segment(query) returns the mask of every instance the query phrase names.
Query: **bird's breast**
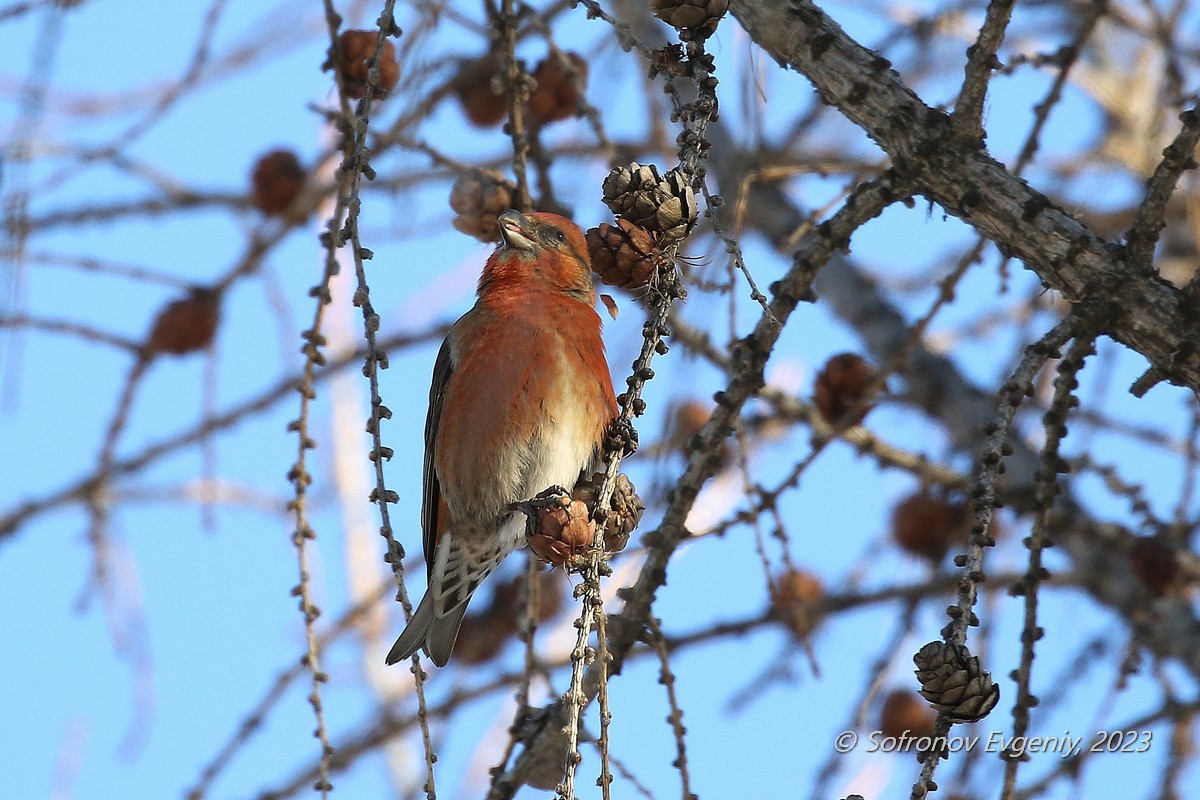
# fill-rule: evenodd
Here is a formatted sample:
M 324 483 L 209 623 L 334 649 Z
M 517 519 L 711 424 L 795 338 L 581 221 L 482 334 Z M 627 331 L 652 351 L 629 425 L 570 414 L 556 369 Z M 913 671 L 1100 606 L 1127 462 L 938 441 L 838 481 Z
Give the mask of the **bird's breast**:
M 434 464 L 453 526 L 491 526 L 516 501 L 527 499 L 553 484 L 571 488 L 583 467 L 590 465 L 616 408 L 600 333 L 599 318 L 591 308 L 565 297 L 562 301 L 493 307 L 480 302 L 451 332 L 453 370 L 443 398 Z

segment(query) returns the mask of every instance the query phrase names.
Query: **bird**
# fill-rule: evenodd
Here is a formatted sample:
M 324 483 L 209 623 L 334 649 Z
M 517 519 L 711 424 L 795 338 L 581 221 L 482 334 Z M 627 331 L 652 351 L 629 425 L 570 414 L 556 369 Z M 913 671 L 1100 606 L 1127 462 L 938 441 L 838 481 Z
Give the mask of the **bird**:
M 525 518 L 513 506 L 553 486 L 571 487 L 600 466 L 605 434 L 618 412 L 604 346 L 588 249 L 583 232 L 572 221 L 551 212 L 520 212 L 510 209 L 498 216 L 501 243 L 482 268 L 475 305 L 450 328 L 435 361 L 426 422 L 421 521 L 429 587 L 410 620 L 385 658 L 388 665 L 409 658 L 422 648 L 436 666 L 448 663 L 468 604 L 477 587 L 507 555 L 524 545 Z

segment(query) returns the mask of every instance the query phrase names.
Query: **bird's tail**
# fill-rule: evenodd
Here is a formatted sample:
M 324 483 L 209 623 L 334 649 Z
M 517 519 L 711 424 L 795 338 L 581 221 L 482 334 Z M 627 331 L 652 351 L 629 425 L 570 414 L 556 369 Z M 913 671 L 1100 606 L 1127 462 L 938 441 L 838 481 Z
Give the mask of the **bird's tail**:
M 462 539 L 447 533 L 438 545 L 428 589 L 408 624 L 387 655 L 385 662 L 389 665 L 410 657 L 422 647 L 436 665 L 443 666 L 448 662 L 470 600 L 476 588 L 495 568 L 503 557 L 511 550 L 511 546 L 498 549 L 494 546 L 479 552 L 467 552 L 472 549 L 463 543 Z
M 410 657 L 419 649 L 423 648 L 436 665 L 443 666 L 447 663 L 452 652 L 456 638 L 468 605 L 469 598 L 448 612 L 439 616 L 435 614 L 435 591 L 428 591 L 418 606 L 413 616 L 388 653 L 386 663 L 390 665 Z

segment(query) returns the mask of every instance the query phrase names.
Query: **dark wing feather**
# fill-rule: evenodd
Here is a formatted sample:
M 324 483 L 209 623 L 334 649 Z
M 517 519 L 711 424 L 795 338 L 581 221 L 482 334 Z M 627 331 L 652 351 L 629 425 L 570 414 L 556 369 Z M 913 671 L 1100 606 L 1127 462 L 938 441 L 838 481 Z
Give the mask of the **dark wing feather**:
M 448 336 L 440 348 L 434 366 L 425 431 L 425 450 L 423 474 L 421 523 L 423 534 L 423 546 L 427 567 L 427 574 L 431 575 L 434 563 L 434 553 L 437 542 L 439 513 L 441 503 L 440 488 L 434 466 L 434 455 L 445 387 L 453 371 L 450 354 L 450 342 Z

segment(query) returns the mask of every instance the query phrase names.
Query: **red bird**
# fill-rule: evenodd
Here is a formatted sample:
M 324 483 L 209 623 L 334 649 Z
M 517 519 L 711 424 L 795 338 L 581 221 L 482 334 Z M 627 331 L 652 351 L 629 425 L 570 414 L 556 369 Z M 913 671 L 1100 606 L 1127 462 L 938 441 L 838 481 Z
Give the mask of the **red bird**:
M 421 524 L 429 587 L 409 623 L 386 656 L 388 665 L 409 657 L 421 647 L 438 666 L 447 664 L 472 593 L 505 556 L 524 544 L 525 518 L 511 506 L 555 485 L 571 488 L 580 476 L 598 465 L 605 432 L 618 412 L 601 334 L 602 322 L 595 309 L 596 295 L 585 237 L 574 223 L 553 213 L 508 211 L 498 216 L 503 243 L 489 258 L 479 281 L 476 304 L 450 329 L 435 362 L 426 427 Z

